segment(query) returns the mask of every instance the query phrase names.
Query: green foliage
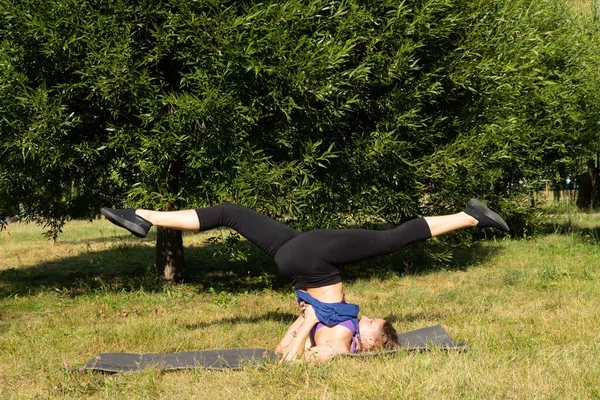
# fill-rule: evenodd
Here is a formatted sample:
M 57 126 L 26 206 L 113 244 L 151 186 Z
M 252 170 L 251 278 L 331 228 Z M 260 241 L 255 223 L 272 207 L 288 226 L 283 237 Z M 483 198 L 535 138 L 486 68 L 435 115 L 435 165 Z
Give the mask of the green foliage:
M 586 21 L 573 16 L 565 3 L 556 1 L 518 2 L 494 2 L 495 7 L 483 7 L 484 2 L 473 2 L 472 23 L 461 44 L 444 63 L 455 88 L 464 88 L 463 104 L 467 107 L 459 117 L 460 129 L 455 139 L 431 155 L 429 171 L 434 185 L 441 181 L 446 188 L 435 193 L 443 197 L 459 192 L 481 194 L 491 191 L 497 195 L 511 194 L 523 189 L 524 183 L 533 182 L 535 187 L 544 174 L 552 177 L 561 170 L 564 178 L 564 164 L 596 149 L 598 118 L 597 80 L 589 78 L 598 73 L 598 31 L 585 25 Z M 459 173 L 464 175 L 464 180 L 449 180 L 446 176 Z
M 493 0 L 331 1 L 238 2 L 177 0 L 164 1 L 0 0 L 0 38 L 0 203 L 23 203 L 27 212 L 50 222 L 51 231 L 57 232 L 65 218 L 93 215 L 101 204 L 170 209 L 207 205 L 225 199 L 242 203 L 302 228 L 343 226 L 349 218 L 361 224 L 376 220 L 395 222 L 416 214 L 454 211 L 472 196 L 481 197 L 519 219 L 523 217 L 512 198 L 533 190 L 527 185 L 545 176 L 563 176 L 577 164 L 574 160 L 589 155 L 598 139 L 600 42 L 591 17 L 576 14 L 564 1 Z

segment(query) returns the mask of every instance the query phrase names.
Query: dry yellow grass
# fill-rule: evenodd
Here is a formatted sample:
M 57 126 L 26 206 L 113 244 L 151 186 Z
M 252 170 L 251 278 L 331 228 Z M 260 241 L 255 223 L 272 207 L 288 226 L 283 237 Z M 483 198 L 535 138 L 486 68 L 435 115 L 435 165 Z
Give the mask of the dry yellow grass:
M 136 240 L 103 221 L 69 223 L 60 242 L 52 247 L 40 236 L 41 229 L 31 225 L 11 225 L 10 242 L 1 237 L 0 288 L 4 296 L 0 301 L 0 397 L 8 399 L 37 398 L 152 398 L 171 399 L 194 398 L 321 398 L 600 398 L 599 368 L 600 348 L 599 268 L 600 244 L 598 233 L 599 217 L 575 213 L 569 217 L 568 231 L 530 240 L 482 243 L 461 254 L 458 266 L 411 276 L 390 275 L 387 279 L 354 280 L 348 283 L 347 299 L 360 303 L 364 314 L 391 316 L 399 332 L 440 323 L 454 336 L 471 345 L 467 352 L 402 353 L 366 359 L 340 358 L 322 365 L 269 365 L 257 370 L 215 372 L 195 370 L 166 373 L 150 370 L 132 374 L 78 373 L 77 368 L 99 352 L 171 352 L 200 349 L 265 347 L 273 349 L 295 310 L 294 299 L 286 288 L 239 290 L 209 290 L 209 278 L 167 288 L 152 285 L 153 240 Z M 211 268 L 220 263 L 203 246 L 201 235 L 185 235 L 188 268 Z M 226 264 L 240 275 L 246 274 L 244 264 Z M 489 256 L 474 257 L 478 252 Z

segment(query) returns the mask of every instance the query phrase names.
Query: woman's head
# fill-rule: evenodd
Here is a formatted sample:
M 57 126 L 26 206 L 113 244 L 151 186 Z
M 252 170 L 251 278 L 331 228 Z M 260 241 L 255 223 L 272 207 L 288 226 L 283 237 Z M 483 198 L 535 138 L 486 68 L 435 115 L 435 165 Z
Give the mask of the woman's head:
M 359 323 L 359 328 L 362 344 L 362 351 L 373 351 L 377 349 L 390 350 L 396 349 L 398 346 L 397 334 L 390 322 L 380 318 L 374 318 L 362 317 Z

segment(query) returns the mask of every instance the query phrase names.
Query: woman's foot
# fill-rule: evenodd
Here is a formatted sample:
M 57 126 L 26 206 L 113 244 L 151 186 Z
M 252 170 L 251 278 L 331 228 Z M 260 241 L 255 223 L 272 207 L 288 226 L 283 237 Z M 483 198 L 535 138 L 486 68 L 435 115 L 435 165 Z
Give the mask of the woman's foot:
M 114 209 L 103 207 L 100 212 L 110 221 L 116 225 L 126 229 L 136 236 L 142 238 L 146 236 L 149 230 L 153 225 L 153 224 L 135 213 L 135 209 Z
M 505 221 L 496 213 L 491 210 L 480 201 L 476 199 L 471 199 L 468 204 L 464 211 L 465 213 L 474 218 L 478 221 L 477 227 L 493 227 L 502 231 L 507 232 L 509 231 L 509 228 Z

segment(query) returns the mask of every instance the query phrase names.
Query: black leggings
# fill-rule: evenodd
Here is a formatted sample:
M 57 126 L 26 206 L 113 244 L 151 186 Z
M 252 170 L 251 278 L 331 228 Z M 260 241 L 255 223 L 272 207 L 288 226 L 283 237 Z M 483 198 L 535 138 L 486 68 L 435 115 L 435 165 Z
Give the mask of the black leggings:
M 245 207 L 229 203 L 223 203 L 217 206 L 195 209 L 199 220 L 200 232 L 223 226 L 233 229 L 266 253 L 274 257 L 280 274 L 290 279 L 296 289 L 313 288 L 330 285 L 341 282 L 339 266 L 364 260 L 396 251 L 410 243 L 431 238 L 431 232 L 425 220 L 420 218 L 409 221 L 393 229 L 385 230 L 343 229 L 336 230 L 322 229 L 301 233 L 285 225 Z

